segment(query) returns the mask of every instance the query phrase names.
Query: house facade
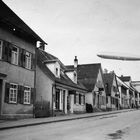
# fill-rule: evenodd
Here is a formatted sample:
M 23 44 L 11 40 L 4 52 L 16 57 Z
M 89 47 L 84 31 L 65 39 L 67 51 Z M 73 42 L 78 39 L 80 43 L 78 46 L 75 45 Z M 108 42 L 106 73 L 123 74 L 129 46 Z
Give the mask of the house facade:
M 42 103 L 40 104 L 46 103 L 48 107 L 47 107 L 45 116 L 54 116 L 68 114 L 78 113 L 82 113 L 86 112 L 85 103 L 85 93 L 87 92 L 86 88 L 79 83 L 77 81 L 77 72 L 76 70 L 70 71 L 66 69 L 66 68 L 58 58 L 48 53 L 41 49 L 38 49 L 37 62 L 37 66 L 36 81 L 37 85 L 36 90 L 36 101 Z
M 0 118 L 14 118 L 33 117 L 33 107 L 35 80 L 35 64 L 34 62 L 35 58 L 35 54 L 36 42 L 39 41 L 45 42 L 31 30 L 10 8 L 1 1 L 0 2 L 0 10 L 1 8 L 0 17 Z
M 133 99 L 133 94 L 134 94 L 132 89 L 125 83 L 120 79 L 121 78 L 117 76 L 117 80 L 119 92 L 120 102 L 120 108 L 122 109 L 127 108 L 131 108 L 131 104 L 134 104 Z
M 109 73 L 104 73 L 104 81 L 106 93 L 107 99 L 106 97 L 107 101 L 106 99 L 107 104 L 106 102 L 107 106 L 107 110 L 115 110 L 119 109 L 119 94 L 117 82 L 115 73 L 113 72 Z
M 77 68 L 77 73 L 78 81 L 82 83 L 86 88 L 88 91 L 88 93 L 86 95 L 86 103 L 92 106 L 93 110 L 93 111 L 97 111 L 106 110 L 106 95 L 104 85 L 102 71 L 101 64 L 97 64 L 99 63 L 95 64 L 88 64 L 78 65 Z M 72 66 L 67 66 L 68 69 L 72 69 L 74 67 Z
M 139 108 L 140 106 L 140 81 L 132 81 L 131 83 L 135 89 L 136 89 L 138 93 L 137 94 L 137 104 Z
M 138 102 L 138 92 L 134 86 L 132 84 L 132 80 L 130 76 L 123 76 L 123 75 L 120 77 L 118 78 L 122 80 L 120 81 L 122 81 L 128 86 L 127 95 L 127 103 L 129 107 L 129 108 L 133 108 L 137 106 L 138 104 L 137 100 Z

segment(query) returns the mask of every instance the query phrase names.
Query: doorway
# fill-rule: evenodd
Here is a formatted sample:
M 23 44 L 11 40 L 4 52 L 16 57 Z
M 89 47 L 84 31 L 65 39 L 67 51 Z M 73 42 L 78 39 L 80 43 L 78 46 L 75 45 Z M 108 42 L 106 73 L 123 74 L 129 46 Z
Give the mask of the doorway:
M 2 105 L 2 89 L 3 81 L 4 80 L 0 79 L 0 116 L 1 114 L 1 110 L 2 108 L 1 109 Z

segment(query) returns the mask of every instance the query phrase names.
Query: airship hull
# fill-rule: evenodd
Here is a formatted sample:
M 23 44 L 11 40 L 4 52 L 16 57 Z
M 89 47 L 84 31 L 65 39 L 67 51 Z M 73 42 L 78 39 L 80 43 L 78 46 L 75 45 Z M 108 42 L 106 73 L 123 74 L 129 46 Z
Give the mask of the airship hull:
M 97 56 L 105 59 L 113 59 L 117 60 L 130 61 L 140 61 L 140 57 L 136 57 L 130 56 L 131 57 L 127 56 L 116 55 L 104 54 L 97 54 Z

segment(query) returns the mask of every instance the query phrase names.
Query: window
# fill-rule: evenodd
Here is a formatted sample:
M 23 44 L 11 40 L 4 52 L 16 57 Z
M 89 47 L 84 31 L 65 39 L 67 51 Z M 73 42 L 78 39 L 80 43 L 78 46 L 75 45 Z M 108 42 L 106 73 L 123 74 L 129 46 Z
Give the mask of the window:
M 58 68 L 56 68 L 56 76 L 58 76 Z
M 16 103 L 17 101 L 17 97 L 18 85 L 16 84 L 12 84 L 14 83 L 10 84 L 10 88 L 9 99 L 9 103 Z
M 79 94 L 76 94 L 76 104 L 80 103 L 79 102 Z
M 17 65 L 18 65 L 18 51 L 19 51 L 17 47 L 13 46 L 12 49 L 12 56 L 11 63 Z
M 84 105 L 85 103 L 85 96 L 83 95 L 81 95 L 81 104 Z
M 0 60 L 2 57 L 2 47 L 3 43 L 0 39 Z
M 31 69 L 31 54 L 32 53 L 26 52 L 25 57 L 25 66 L 27 69 Z
M 31 88 L 29 87 L 24 87 L 24 104 L 30 104 L 31 91 Z
M 77 83 L 77 76 L 75 71 L 73 77 L 74 75 L 74 82 Z

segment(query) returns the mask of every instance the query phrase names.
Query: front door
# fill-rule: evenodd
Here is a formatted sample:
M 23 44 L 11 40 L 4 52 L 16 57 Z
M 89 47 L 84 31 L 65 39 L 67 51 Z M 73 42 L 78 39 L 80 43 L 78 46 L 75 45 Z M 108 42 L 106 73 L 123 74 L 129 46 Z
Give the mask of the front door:
M 70 96 L 68 94 L 67 99 L 67 110 L 70 111 Z
M 60 91 L 58 91 L 60 90 L 56 91 L 56 96 L 55 105 L 57 110 L 61 109 L 60 108 Z

